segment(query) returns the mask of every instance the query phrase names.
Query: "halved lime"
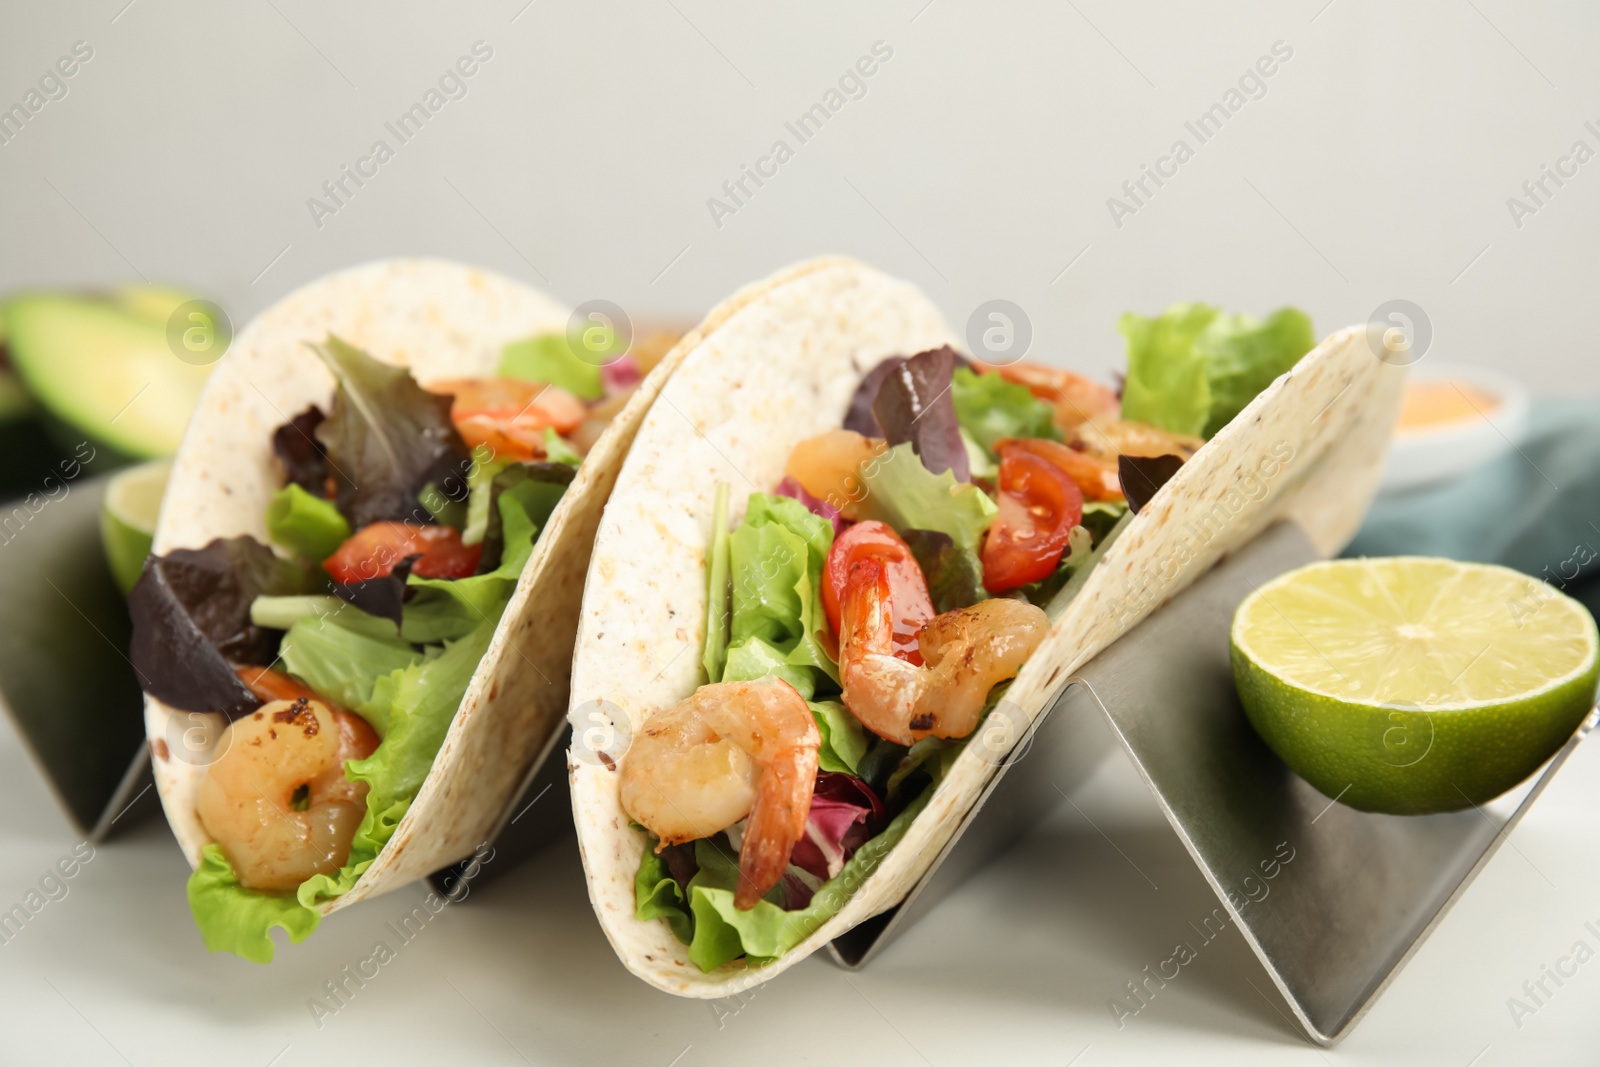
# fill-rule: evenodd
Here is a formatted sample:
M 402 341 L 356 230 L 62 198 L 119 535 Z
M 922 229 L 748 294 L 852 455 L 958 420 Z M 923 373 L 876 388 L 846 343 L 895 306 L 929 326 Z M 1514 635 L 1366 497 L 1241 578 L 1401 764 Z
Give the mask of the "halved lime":
M 1540 581 L 1504 567 L 1416 557 L 1320 562 L 1280 576 L 1255 591 L 1237 608 L 1231 631 L 1232 664 L 1238 692 L 1255 730 L 1286 763 L 1322 793 L 1360 810 L 1407 815 L 1456 810 L 1493 799 L 1530 775 L 1568 739 L 1593 706 L 1600 674 L 1600 641 L 1594 619 L 1582 605 Z
M 101 535 L 107 562 L 120 589 L 126 595 L 137 579 L 150 552 L 159 509 L 171 469 L 171 460 L 157 460 L 133 467 L 116 474 L 107 485 L 101 508 Z

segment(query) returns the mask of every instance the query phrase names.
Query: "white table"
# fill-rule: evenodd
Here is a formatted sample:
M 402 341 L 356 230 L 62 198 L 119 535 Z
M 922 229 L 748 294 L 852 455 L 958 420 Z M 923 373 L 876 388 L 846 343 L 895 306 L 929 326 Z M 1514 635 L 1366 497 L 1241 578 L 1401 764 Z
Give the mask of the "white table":
M 499 1063 L 637 1065 L 869 1063 L 883 1067 L 990 1062 L 1091 1065 L 1121 1063 L 1496 1065 L 1594 1063 L 1600 1056 L 1600 956 L 1590 959 L 1517 1025 L 1506 1002 L 1582 940 L 1599 953 L 1600 865 L 1600 744 L 1581 749 L 1513 837 L 1349 1039 L 1330 1052 L 1304 1042 L 1240 936 L 1232 929 L 1205 945 L 1192 929 L 1217 903 L 1119 752 L 1030 838 L 955 894 L 860 975 L 814 958 L 740 1000 L 696 1003 L 659 994 L 624 971 L 593 920 L 571 837 L 441 913 L 403 946 L 389 927 L 421 902 L 425 889 L 413 886 L 335 915 L 305 945 L 285 947 L 267 968 L 204 952 L 184 899 L 185 863 L 163 822 L 154 817 L 101 848 L 0 952 L 0 1063 L 270 1065 Z M 20 901 L 77 842 L 8 726 L 0 726 L 0 910 Z M 1120 1028 L 1108 1004 L 1145 965 L 1166 959 L 1181 940 L 1199 955 Z M 320 1026 L 308 1002 L 345 968 L 369 957 L 380 939 L 397 955 Z

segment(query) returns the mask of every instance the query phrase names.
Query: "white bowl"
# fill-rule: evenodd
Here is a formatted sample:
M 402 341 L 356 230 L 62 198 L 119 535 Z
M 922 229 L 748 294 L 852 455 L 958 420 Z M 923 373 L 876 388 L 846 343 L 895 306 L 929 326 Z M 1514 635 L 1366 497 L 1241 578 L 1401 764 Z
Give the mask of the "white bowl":
M 1471 418 L 1423 429 L 1396 431 L 1388 454 L 1380 491 L 1386 494 L 1394 494 L 1454 478 L 1479 467 L 1520 445 L 1527 429 L 1530 401 L 1528 390 L 1509 376 L 1482 368 L 1445 362 L 1431 362 L 1412 367 L 1411 382 L 1454 380 L 1497 398 L 1499 406 Z

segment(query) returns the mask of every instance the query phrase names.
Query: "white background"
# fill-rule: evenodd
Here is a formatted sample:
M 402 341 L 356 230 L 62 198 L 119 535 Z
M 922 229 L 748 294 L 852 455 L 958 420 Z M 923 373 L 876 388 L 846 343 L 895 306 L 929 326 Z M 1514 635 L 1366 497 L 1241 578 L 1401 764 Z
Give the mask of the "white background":
M 1000 296 L 1025 307 L 1035 324 L 1034 356 L 1104 373 L 1121 362 L 1116 316 L 1194 298 L 1259 313 L 1294 302 L 1326 333 L 1397 297 L 1418 302 L 1433 321 L 1439 357 L 1506 367 L 1545 391 L 1600 387 L 1593 337 L 1592 243 L 1600 216 L 1600 158 L 1589 163 L 1518 229 L 1505 202 L 1581 138 L 1600 151 L 1584 120 L 1600 120 L 1600 10 L 1579 2 L 1535 6 L 1499 0 L 1417 2 L 1072 4 L 808 3 L 776 16 L 766 6 L 670 0 L 580 4 L 563 0 L 437 5 L 248 0 L 234 5 L 111 0 L 9 7 L 0 18 L 0 105 L 10 106 L 78 39 L 95 55 L 0 153 L 0 288 L 146 277 L 180 281 L 214 294 L 239 322 L 302 281 L 374 256 L 433 253 L 482 263 L 545 286 L 572 304 L 604 296 L 635 312 L 694 317 L 739 285 L 816 252 L 847 252 L 922 284 L 959 329 L 979 303 Z M 894 52 L 865 86 L 804 146 L 784 129 L 879 40 Z M 480 39 L 494 55 L 406 145 L 384 130 Z M 1294 54 L 1206 145 L 1184 130 L 1280 40 Z M 305 202 L 383 137 L 397 153 L 338 213 L 315 225 Z M 1105 202 L 1183 137 L 1197 154 L 1119 229 Z M 719 228 L 705 202 L 783 137 L 796 154 Z
M 373 256 L 431 253 L 481 263 L 543 286 L 571 303 L 608 297 L 640 316 L 692 318 L 740 284 L 816 252 L 847 252 L 921 283 L 959 329 L 979 302 L 1002 296 L 1025 307 L 1036 329 L 1032 356 L 1103 374 L 1121 363 L 1116 315 L 1193 298 L 1260 313 L 1293 302 L 1330 330 L 1399 297 L 1421 304 L 1434 325 L 1434 357 L 1499 366 L 1548 394 L 1600 387 L 1592 335 L 1600 161 L 1591 161 L 1518 229 L 1505 201 L 1600 125 L 1599 16 L 1590 5 L 1474 0 L 1406 3 L 1139 4 L 812 3 L 787 10 L 690 0 L 422 5 L 250 0 L 230 5 L 110 0 L 92 4 L 9 5 L 0 16 L 0 107 L 8 107 L 80 39 L 95 55 L 0 153 L 0 286 L 93 285 L 144 275 L 213 293 L 239 322 L 305 279 Z M 443 915 L 320 1031 L 304 1003 L 422 897 L 415 887 L 345 912 L 268 969 L 203 954 L 183 897 L 184 862 L 159 820 L 106 847 L 0 956 L 0 1062 L 322 1064 L 362 1062 L 699 1063 L 1317 1063 L 1469 1064 L 1594 1063 L 1600 1038 L 1600 962 L 1591 962 L 1518 1030 L 1505 1002 L 1600 921 L 1600 754 L 1589 744 L 1347 1043 L 1328 1053 L 1304 1045 L 1232 930 L 1119 1031 L 1106 1002 L 1215 903 L 1119 756 L 1086 794 L 859 976 L 811 960 L 760 991 L 736 1014 L 658 995 L 623 972 L 591 919 L 571 841 Z M 16 902 L 75 841 L 6 727 L 0 731 L 0 906 Z M 408 145 L 384 130 L 479 39 L 494 55 Z M 894 55 L 808 144 L 784 129 L 880 40 Z M 1184 129 L 1280 40 L 1294 54 L 1206 145 Z M 398 151 L 339 212 L 315 226 L 305 201 L 381 137 Z M 1105 202 L 1182 137 L 1197 154 L 1119 229 Z M 719 228 L 705 202 L 782 137 L 796 154 Z

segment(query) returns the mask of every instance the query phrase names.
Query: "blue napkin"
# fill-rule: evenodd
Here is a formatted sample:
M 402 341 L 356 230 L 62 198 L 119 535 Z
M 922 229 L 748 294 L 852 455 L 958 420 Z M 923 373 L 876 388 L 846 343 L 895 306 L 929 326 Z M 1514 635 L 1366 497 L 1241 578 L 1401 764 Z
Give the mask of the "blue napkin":
M 1539 577 L 1585 602 L 1593 610 L 1600 609 L 1600 434 L 1600 398 L 1537 401 L 1530 414 L 1529 431 L 1518 448 L 1477 469 L 1448 482 L 1378 499 L 1345 556 L 1428 555 L 1502 564 Z

